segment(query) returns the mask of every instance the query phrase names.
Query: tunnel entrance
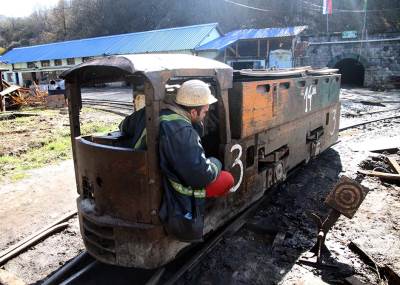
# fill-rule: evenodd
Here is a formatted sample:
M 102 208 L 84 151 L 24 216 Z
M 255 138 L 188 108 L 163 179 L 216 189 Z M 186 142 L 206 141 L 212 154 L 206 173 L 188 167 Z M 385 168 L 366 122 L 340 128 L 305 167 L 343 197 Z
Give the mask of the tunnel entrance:
M 342 75 L 341 80 L 342 84 L 352 85 L 355 86 L 363 86 L 364 82 L 364 74 L 365 70 L 364 67 L 361 62 L 351 58 L 347 58 L 340 60 L 334 67 L 339 69 L 339 73 L 343 74 Z

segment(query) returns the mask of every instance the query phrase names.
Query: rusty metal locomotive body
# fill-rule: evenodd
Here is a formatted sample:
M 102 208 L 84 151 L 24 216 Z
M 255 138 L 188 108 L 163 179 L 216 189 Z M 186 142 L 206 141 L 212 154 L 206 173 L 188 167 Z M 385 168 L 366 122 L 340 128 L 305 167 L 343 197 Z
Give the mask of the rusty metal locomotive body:
M 235 185 L 227 197 L 206 200 L 205 234 L 216 229 L 257 200 L 273 185 L 283 180 L 291 169 L 315 156 L 336 142 L 338 136 L 340 75 L 331 70 L 296 69 L 284 71 L 234 71 L 225 64 L 204 58 L 186 55 L 165 55 L 149 54 L 106 57 L 87 62 L 73 68 L 62 75 L 66 80 L 75 171 L 79 196 L 77 200 L 81 232 L 87 251 L 101 261 L 117 265 L 144 268 L 155 268 L 172 260 L 180 250 L 189 245 L 166 235 L 158 216 L 162 193 L 160 172 L 158 164 L 158 135 L 159 113 L 163 106 L 163 101 L 168 93 L 167 86 L 181 83 L 189 79 L 197 78 L 209 83 L 213 93 L 219 100 L 211 106 L 205 123 L 206 131 L 202 141 L 207 156 L 216 156 L 222 161 L 225 169 L 232 172 L 235 178 Z M 144 85 L 146 107 L 147 151 L 137 151 L 123 144 L 124 139 L 119 133 L 112 133 L 102 136 L 81 136 L 79 118 L 81 103 L 80 85 L 88 83 L 108 82 L 125 81 L 132 85 Z

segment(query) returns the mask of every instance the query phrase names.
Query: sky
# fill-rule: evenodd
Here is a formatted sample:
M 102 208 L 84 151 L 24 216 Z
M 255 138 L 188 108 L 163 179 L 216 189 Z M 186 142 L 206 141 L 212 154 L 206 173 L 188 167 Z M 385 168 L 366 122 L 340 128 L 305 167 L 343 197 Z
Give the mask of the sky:
M 25 17 L 30 15 L 34 11 L 39 8 L 45 8 L 55 6 L 59 0 L 0 0 L 0 15 L 11 17 Z

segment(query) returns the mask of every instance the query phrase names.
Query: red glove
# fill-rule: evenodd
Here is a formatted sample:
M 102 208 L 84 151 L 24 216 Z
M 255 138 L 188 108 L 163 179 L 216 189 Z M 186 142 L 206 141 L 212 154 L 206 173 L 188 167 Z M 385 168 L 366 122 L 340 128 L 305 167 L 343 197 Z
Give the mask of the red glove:
M 233 187 L 234 183 L 234 179 L 231 173 L 226 171 L 221 171 L 219 175 L 216 180 L 209 184 L 206 188 L 206 197 L 218 197 L 223 196 L 228 193 L 231 188 Z

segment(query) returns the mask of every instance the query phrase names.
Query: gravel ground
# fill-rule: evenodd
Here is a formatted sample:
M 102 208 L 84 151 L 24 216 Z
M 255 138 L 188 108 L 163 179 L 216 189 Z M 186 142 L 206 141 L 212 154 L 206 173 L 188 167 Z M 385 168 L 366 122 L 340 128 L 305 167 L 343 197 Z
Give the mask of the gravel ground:
M 317 159 L 311 162 L 285 184 L 280 191 L 273 196 L 272 203 L 263 207 L 250 222 L 270 231 L 283 232 L 286 238 L 279 246 L 272 248 L 273 237 L 253 230 L 251 226 L 242 228 L 238 233 L 226 239 L 193 270 L 180 280 L 179 284 L 317 284 L 322 281 L 331 284 L 341 284 L 344 278 L 353 275 L 368 284 L 378 284 L 377 275 L 347 248 L 350 241 L 356 242 L 369 254 L 382 264 L 390 265 L 395 271 L 400 272 L 400 185 L 383 183 L 377 178 L 364 177 L 361 184 L 369 189 L 369 193 L 353 219 L 342 216 L 327 236 L 326 244 L 332 255 L 324 260 L 338 267 L 331 269 L 318 270 L 309 266 L 297 264 L 298 260 L 308 255 L 307 251 L 313 246 L 316 240 L 316 226 L 307 213 L 312 212 L 326 218 L 330 210 L 322 203 L 341 175 L 356 178 L 360 163 L 368 158 L 369 153 L 365 151 L 355 152 L 342 142 L 325 152 Z M 340 139 L 361 143 L 380 135 L 399 134 L 400 120 L 377 124 L 365 130 L 359 129 L 349 137 L 346 133 L 341 134 Z
M 308 266 L 295 263 L 300 258 L 304 258 L 316 240 L 316 226 L 307 213 L 311 211 L 325 217 L 330 212 L 323 202 L 327 194 L 336 183 L 340 174 L 355 178 L 361 165 L 365 167 L 372 163 L 368 150 L 371 146 L 380 146 L 374 140 L 384 138 L 387 143 L 400 142 L 400 119 L 392 119 L 345 131 L 340 134 L 340 143 L 323 153 L 318 159 L 311 161 L 294 176 L 273 196 L 272 203 L 262 206 L 250 222 L 237 233 L 226 238 L 192 270 L 179 280 L 179 284 L 340 284 L 345 277 L 354 275 L 365 283 L 379 284 L 377 274 L 354 254 L 348 247 L 349 241 L 355 241 L 381 264 L 387 264 L 400 274 L 400 186 L 389 182 L 369 177 L 357 177 L 362 181 L 362 185 L 369 189 L 369 193 L 353 219 L 341 216 L 336 224 L 328 234 L 326 244 L 332 255 L 323 260 L 338 266 L 334 269 L 318 270 Z M 36 170 L 31 177 L 21 181 L 0 186 L 0 199 L 5 202 L 0 210 L 0 248 L 4 249 L 35 231 L 52 222 L 75 208 L 75 192 L 71 160 L 60 164 Z M 61 232 L 52 236 L 10 261 L 0 268 L 0 284 L 18 284 L 4 281 L 6 273 L 20 279 L 24 284 L 41 284 L 43 279 L 84 249 L 82 244 L 76 219 L 70 219 L 68 228 Z M 349 114 L 358 109 L 358 114 L 371 110 L 382 110 L 380 106 L 373 106 L 358 102 L 361 96 L 367 98 L 378 93 L 370 94 L 369 90 L 356 89 L 351 103 L 352 90 L 345 90 L 343 96 L 342 118 L 352 120 Z M 400 100 L 399 92 L 381 92 L 382 98 L 389 95 L 391 101 Z M 272 232 L 281 232 L 284 237 L 281 242 L 271 246 L 275 236 Z M 385 103 L 385 108 L 394 108 L 396 103 Z M 50 172 L 55 179 L 45 179 Z

